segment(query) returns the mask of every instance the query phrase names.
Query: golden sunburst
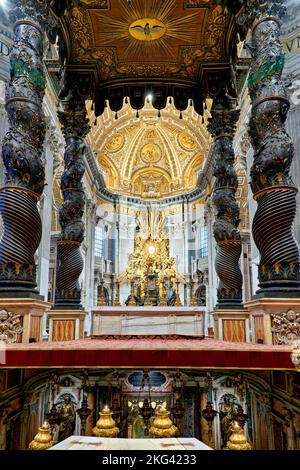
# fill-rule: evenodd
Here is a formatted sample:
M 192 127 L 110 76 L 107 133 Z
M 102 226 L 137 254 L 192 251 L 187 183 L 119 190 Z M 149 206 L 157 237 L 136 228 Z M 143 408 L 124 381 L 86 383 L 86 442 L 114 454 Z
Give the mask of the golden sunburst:
M 180 17 L 173 17 L 173 13 L 177 5 L 177 0 L 166 0 L 163 2 L 160 0 L 136 0 L 131 4 L 127 4 L 123 1 L 119 1 L 119 7 L 122 13 L 119 18 L 109 16 L 97 11 L 97 21 L 101 27 L 97 33 L 97 41 L 103 46 L 107 46 L 121 40 L 125 44 L 124 58 L 130 59 L 130 56 L 141 56 L 149 58 L 154 58 L 162 52 L 167 53 L 172 57 L 176 54 L 169 45 L 169 38 L 180 40 L 183 44 L 192 43 L 197 27 L 197 22 L 193 21 L 199 13 L 195 13 Z

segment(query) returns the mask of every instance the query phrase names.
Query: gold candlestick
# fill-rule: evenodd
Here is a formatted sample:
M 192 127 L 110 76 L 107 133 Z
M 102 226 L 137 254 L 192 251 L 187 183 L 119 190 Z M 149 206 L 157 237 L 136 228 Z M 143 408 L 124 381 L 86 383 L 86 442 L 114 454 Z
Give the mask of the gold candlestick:
M 97 305 L 100 306 L 106 306 L 106 301 L 104 291 L 103 280 L 98 289 L 98 298 Z
M 195 291 L 194 293 L 194 287 L 195 283 L 192 279 L 191 284 L 191 302 L 190 306 L 197 306 L 196 295 Z
M 28 448 L 31 450 L 46 450 L 53 446 L 53 438 L 50 432 L 50 426 L 49 424 L 46 420 L 40 428 L 39 428 L 38 432 L 34 438 L 30 443 Z
M 114 419 L 112 417 L 112 412 L 107 405 L 106 405 L 100 413 L 100 417 L 92 431 L 94 436 L 98 437 L 115 438 L 119 434 L 119 430 Z
M 147 289 L 145 294 L 144 301 L 144 306 L 152 306 L 152 303 L 149 298 L 148 289 Z
M 227 443 L 226 448 L 230 450 L 239 450 L 237 451 L 246 450 L 252 450 L 250 443 L 248 443 L 245 436 L 244 436 L 242 428 L 239 425 L 237 421 L 234 421 L 231 427 L 232 433 Z
M 120 303 L 120 284 L 117 280 L 115 284 L 116 286 L 116 291 L 114 300 L 113 305 L 114 306 L 118 306 L 122 305 Z
M 144 301 L 144 306 L 152 306 L 152 303 L 149 298 L 148 282 L 147 280 L 146 285 Z M 148 271 L 147 274 L 148 276 Z
M 173 437 L 178 433 L 178 429 L 173 423 L 169 417 L 170 413 L 166 408 L 162 406 L 158 406 L 155 413 L 156 416 L 154 420 L 152 425 L 149 430 L 149 434 L 154 438 L 169 438 Z
M 129 301 L 128 306 L 135 306 L 136 304 L 134 296 L 134 280 L 132 279 L 130 283 L 131 287 L 130 293 L 130 297 Z
M 176 291 L 175 306 L 182 306 L 181 299 L 180 301 L 179 288 L 180 282 L 178 278 L 176 280 Z
M 164 281 L 162 278 L 159 283 L 159 288 L 160 292 L 159 297 L 159 305 L 162 306 L 167 306 L 166 290 L 165 288 Z

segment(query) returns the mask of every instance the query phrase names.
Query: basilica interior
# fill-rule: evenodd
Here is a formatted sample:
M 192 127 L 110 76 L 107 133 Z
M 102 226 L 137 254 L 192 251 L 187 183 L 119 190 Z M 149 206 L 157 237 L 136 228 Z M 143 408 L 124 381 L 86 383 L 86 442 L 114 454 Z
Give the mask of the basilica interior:
M 117 447 L 138 438 L 145 450 L 150 439 L 162 446 L 170 439 L 200 449 L 233 450 L 300 450 L 300 194 L 300 7 L 299 0 L 0 0 L 0 234 L 0 450 L 80 449 L 111 438 Z

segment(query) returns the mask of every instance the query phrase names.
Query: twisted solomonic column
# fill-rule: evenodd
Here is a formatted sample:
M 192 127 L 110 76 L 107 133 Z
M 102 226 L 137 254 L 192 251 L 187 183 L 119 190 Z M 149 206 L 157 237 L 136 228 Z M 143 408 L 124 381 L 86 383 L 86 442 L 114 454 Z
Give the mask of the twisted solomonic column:
M 253 222 L 253 236 L 261 256 L 259 268 L 259 294 L 265 296 L 298 296 L 300 290 L 299 251 L 293 232 L 293 223 L 296 212 L 296 189 L 289 174 L 293 156 L 293 145 L 290 138 L 285 129 L 285 123 L 289 106 L 285 88 L 282 79 L 282 72 L 284 65 L 284 54 L 280 39 L 280 24 L 279 19 L 285 12 L 282 0 L 248 0 L 243 16 L 239 20 L 252 27 L 252 43 L 250 47 L 252 55 L 252 64 L 248 81 L 248 85 L 252 103 L 252 111 L 250 123 L 250 134 L 254 151 L 254 160 L 251 172 L 251 186 L 257 205 L 257 210 Z
M 43 143 L 45 135 L 45 127 L 42 103 L 45 87 L 45 80 L 43 68 L 43 32 L 54 24 L 49 12 L 49 2 L 39 2 L 28 0 L 13 0 L 10 12 L 11 19 L 15 21 L 14 30 L 14 40 L 10 55 L 10 78 L 7 84 L 6 95 L 6 108 L 9 119 L 9 129 L 3 141 L 2 156 L 5 168 L 5 186 L 0 189 L 0 211 L 3 222 L 3 232 L 0 244 L 0 292 L 14 296 L 20 291 L 22 296 L 35 292 L 36 282 L 36 268 L 34 256 L 40 242 L 42 229 L 37 204 L 44 189 L 44 165 L 42 159 Z
M 85 227 L 82 219 L 85 201 L 82 180 L 85 169 L 83 158 L 85 147 L 84 139 L 90 129 L 86 115 L 85 103 L 84 98 L 77 96 L 71 95 L 69 101 L 64 102 L 64 110 L 58 113 L 66 143 L 64 157 L 64 170 L 61 181 L 61 189 L 63 196 L 63 203 L 60 209 L 60 223 L 62 230 L 58 243 L 58 261 L 56 281 L 56 288 L 55 307 L 68 309 L 81 308 L 81 291 L 79 283 L 79 277 L 83 268 L 83 261 L 80 249 L 80 245 L 84 238 Z
M 236 101 L 230 98 L 226 96 L 214 101 L 212 112 L 208 128 L 215 140 L 214 145 L 215 158 L 214 175 L 216 178 L 213 200 L 214 205 L 217 211 L 216 218 L 213 229 L 215 238 L 217 243 L 217 251 L 215 265 L 216 271 L 219 278 L 219 284 L 217 292 L 218 302 L 217 308 L 241 308 L 242 298 L 242 286 L 243 282 L 242 275 L 239 265 L 239 260 L 241 252 L 241 239 L 238 227 L 240 221 L 239 216 L 239 208 L 235 198 L 236 190 L 238 186 L 238 182 L 236 174 L 233 167 L 234 163 L 233 138 L 240 111 L 236 109 Z

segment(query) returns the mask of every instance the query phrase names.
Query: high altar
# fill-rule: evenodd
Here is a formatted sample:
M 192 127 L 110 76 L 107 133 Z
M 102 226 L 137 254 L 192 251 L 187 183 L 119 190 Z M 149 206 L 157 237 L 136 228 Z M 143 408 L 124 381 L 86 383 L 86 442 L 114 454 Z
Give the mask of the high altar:
M 212 449 L 200 441 L 194 438 L 176 438 L 154 439 L 124 439 L 102 438 L 79 436 L 72 436 L 52 447 L 50 450 L 103 450 L 101 451 L 110 450 L 155 450 L 159 451 L 168 450 L 180 451 L 187 450 L 191 451 L 196 450 L 212 450 Z
M 182 306 L 179 291 L 180 284 L 186 283 L 186 279 L 178 270 L 178 260 L 170 256 L 169 239 L 166 232 L 165 221 L 161 211 L 149 210 L 146 215 L 138 212 L 133 254 L 129 257 L 127 270 L 121 274 L 116 284 L 116 291 L 113 306 L 107 305 L 103 285 L 99 289 L 98 306 L 92 309 L 92 337 L 104 335 L 164 335 L 177 334 L 199 336 L 204 336 L 206 307 L 198 307 L 192 293 L 191 306 Z M 130 293 L 125 302 L 126 308 L 120 304 L 120 285 L 127 282 L 130 284 Z

